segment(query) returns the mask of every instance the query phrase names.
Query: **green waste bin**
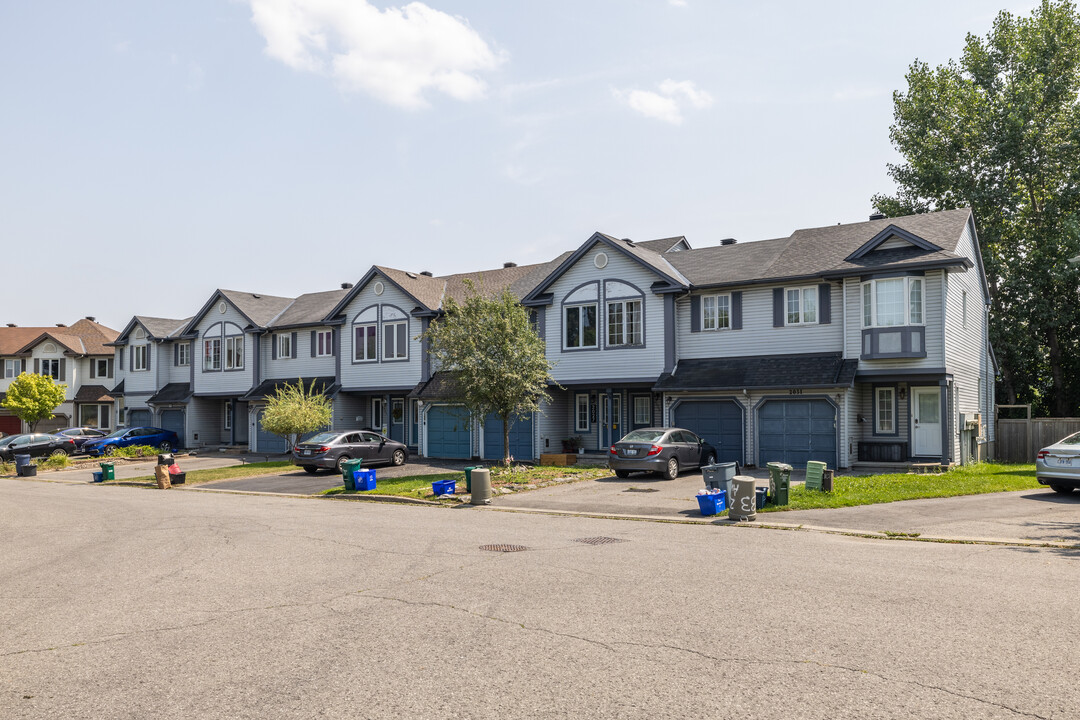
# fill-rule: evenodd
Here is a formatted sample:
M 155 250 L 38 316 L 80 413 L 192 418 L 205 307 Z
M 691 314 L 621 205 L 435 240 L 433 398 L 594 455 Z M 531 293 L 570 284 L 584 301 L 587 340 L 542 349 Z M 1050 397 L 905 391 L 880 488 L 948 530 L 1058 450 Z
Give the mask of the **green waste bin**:
M 464 468 L 466 483 L 466 490 L 469 494 L 472 492 L 472 471 L 474 470 L 483 469 L 482 466 L 468 466 Z
M 362 463 L 362 459 L 348 459 L 341 462 L 340 469 L 344 480 L 349 480 L 353 478 L 353 472 L 361 467 Z
M 770 487 L 769 494 L 771 503 L 775 505 L 781 506 L 789 504 L 790 481 L 792 466 L 784 463 L 774 462 L 766 463 L 770 473 Z
M 101 468 L 103 480 L 111 480 L 115 479 L 115 465 L 111 462 L 103 462 L 99 464 Z

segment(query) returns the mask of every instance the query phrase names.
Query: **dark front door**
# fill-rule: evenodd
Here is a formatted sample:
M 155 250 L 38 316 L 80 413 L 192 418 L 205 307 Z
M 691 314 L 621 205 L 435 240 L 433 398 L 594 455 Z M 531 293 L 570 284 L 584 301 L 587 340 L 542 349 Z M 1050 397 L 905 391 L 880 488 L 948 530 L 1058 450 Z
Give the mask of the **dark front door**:
M 402 443 L 406 443 L 405 430 L 405 402 L 404 398 L 392 398 L 391 402 L 389 435 L 391 439 Z

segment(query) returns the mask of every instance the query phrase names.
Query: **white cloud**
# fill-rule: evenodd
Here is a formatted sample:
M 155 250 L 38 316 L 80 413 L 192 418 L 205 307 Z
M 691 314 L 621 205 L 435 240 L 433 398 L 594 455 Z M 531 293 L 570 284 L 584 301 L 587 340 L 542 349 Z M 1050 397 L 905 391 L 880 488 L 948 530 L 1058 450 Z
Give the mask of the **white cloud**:
M 345 90 L 366 93 L 390 105 L 412 109 L 427 106 L 426 92 L 440 92 L 462 102 L 483 98 L 487 87 L 479 74 L 495 69 L 506 57 L 495 50 L 463 19 L 439 11 L 417 1 L 400 8 L 378 9 L 365 0 L 249 0 L 254 24 L 266 41 L 266 54 L 295 69 L 330 76 Z
M 627 104 L 630 108 L 647 117 L 678 125 L 683 123 L 683 109 L 687 106 L 698 109 L 707 107 L 714 102 L 710 94 L 697 88 L 693 81 L 675 81 L 667 78 L 658 86 L 659 92 L 635 89 L 629 90 L 614 90 L 615 96 Z

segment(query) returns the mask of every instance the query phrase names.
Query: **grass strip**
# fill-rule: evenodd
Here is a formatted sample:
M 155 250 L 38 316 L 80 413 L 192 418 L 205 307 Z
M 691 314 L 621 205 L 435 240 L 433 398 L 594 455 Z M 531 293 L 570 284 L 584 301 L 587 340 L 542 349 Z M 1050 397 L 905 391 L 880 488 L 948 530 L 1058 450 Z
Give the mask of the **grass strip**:
M 332 488 L 325 490 L 320 494 L 327 496 L 376 495 L 388 495 L 424 499 L 435 499 L 431 486 L 433 482 L 452 479 L 457 480 L 457 490 L 460 494 L 465 492 L 465 477 L 463 472 L 453 472 L 449 473 L 411 476 L 385 479 L 377 479 L 377 486 L 375 490 L 367 491 L 348 491 L 341 487 Z
M 205 483 L 220 480 L 241 478 L 271 474 L 275 471 L 279 471 L 285 468 L 296 467 L 289 461 L 271 461 L 191 471 L 186 472 L 185 485 Z M 126 479 L 107 480 L 104 484 L 116 483 L 133 484 L 144 484 L 150 486 L 156 486 L 156 479 L 153 475 Z

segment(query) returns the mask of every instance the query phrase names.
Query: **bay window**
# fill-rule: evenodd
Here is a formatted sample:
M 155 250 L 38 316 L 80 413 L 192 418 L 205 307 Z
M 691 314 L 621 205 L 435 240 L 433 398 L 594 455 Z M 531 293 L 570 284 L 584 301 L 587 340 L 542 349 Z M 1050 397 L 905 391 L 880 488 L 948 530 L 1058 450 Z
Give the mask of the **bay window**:
M 862 285 L 862 297 L 863 307 L 862 318 L 864 327 L 892 327 L 923 324 L 923 277 L 906 277 L 870 280 Z

